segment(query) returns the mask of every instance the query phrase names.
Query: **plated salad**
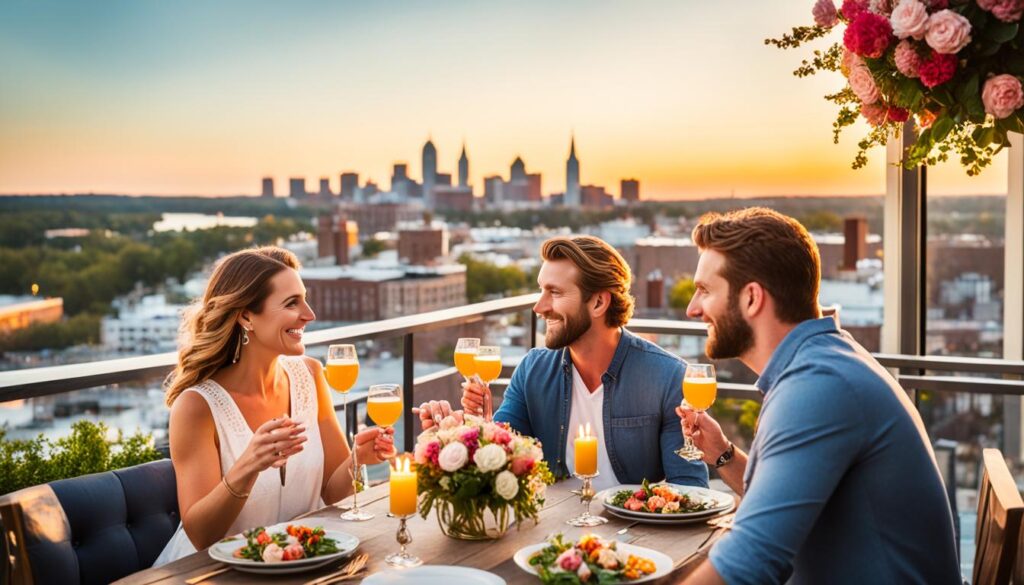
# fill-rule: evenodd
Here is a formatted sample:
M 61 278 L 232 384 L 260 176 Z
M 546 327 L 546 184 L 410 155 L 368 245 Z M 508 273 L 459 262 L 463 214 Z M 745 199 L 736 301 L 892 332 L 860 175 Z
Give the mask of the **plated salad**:
M 640 489 L 634 490 L 620 490 L 615 492 L 606 500 L 609 504 L 632 511 L 662 514 L 680 514 L 698 512 L 711 509 L 715 505 L 714 501 L 693 498 L 676 490 L 672 487 L 664 484 L 650 485 L 645 478 Z
M 244 532 L 246 545 L 236 550 L 233 554 L 236 558 L 243 558 L 258 562 L 275 563 L 319 556 L 339 552 L 336 540 L 326 537 L 323 527 L 312 528 L 299 525 L 288 525 L 285 532 L 269 533 L 263 526 Z
M 653 560 L 619 552 L 616 541 L 606 541 L 596 535 L 585 535 L 577 542 L 566 541 L 561 534 L 557 534 L 549 539 L 548 546 L 533 554 L 529 559 L 529 564 L 534 567 L 543 583 L 565 585 L 592 583 L 600 585 L 633 581 L 654 573 L 657 569 Z

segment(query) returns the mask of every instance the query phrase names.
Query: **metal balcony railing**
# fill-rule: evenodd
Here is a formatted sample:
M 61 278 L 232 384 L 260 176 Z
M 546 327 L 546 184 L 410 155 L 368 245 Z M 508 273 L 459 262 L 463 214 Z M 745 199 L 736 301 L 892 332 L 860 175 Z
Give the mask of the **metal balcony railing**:
M 315 331 L 305 335 L 306 346 L 357 342 L 401 337 L 403 341 L 403 389 L 405 450 L 412 450 L 415 436 L 414 421 L 411 410 L 416 403 L 416 387 L 447 377 L 455 383 L 458 374 L 453 366 L 418 378 L 413 375 L 413 359 L 416 334 L 479 321 L 488 316 L 530 311 L 538 299 L 538 294 L 525 295 L 392 319 Z M 908 391 L 934 391 L 1024 396 L 1024 362 L 1012 360 L 888 354 L 875 354 L 881 365 L 894 370 L 901 385 Z M 170 353 L 96 362 L 0 372 L 0 402 L 66 393 L 71 391 L 136 381 L 156 375 L 164 375 L 174 367 L 178 355 Z M 633 319 L 627 327 L 636 333 L 694 336 L 706 336 L 706 325 L 697 322 L 647 319 Z M 762 395 L 750 384 L 719 383 L 719 396 L 760 401 Z M 527 342 L 530 348 L 536 341 L 536 318 L 529 312 Z M 348 428 L 355 424 L 357 408 L 348 408 Z M 357 404 L 366 398 L 358 395 L 350 404 Z M 497 388 L 507 384 L 507 380 L 498 380 Z M 942 372 L 955 375 L 935 375 L 928 372 Z M 1001 376 L 996 378 L 978 375 Z

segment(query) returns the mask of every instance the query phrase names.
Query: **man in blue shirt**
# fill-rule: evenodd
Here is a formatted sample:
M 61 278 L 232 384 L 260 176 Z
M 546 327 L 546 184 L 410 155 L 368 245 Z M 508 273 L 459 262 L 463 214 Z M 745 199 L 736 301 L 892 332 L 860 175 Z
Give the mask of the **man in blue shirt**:
M 593 486 L 598 489 L 622 483 L 640 483 L 643 479 L 701 486 L 707 486 L 707 468 L 703 463 L 686 461 L 674 454 L 682 445 L 682 435 L 675 409 L 680 401 L 685 362 L 652 343 L 630 333 L 623 327 L 633 313 L 630 267 L 613 247 L 593 236 L 557 237 L 543 243 L 541 254 L 544 261 L 538 276 L 542 295 L 533 310 L 546 321 L 545 348 L 532 349 L 516 368 L 494 420 L 507 422 L 517 431 L 540 439 L 545 457 L 555 474 L 564 477 L 574 470 L 572 441 L 581 425 L 589 424 L 598 441 L 598 467 L 600 474 Z M 467 412 L 489 415 L 490 391 L 476 383 L 467 383 L 461 403 Z M 425 429 L 431 427 L 436 416 L 448 413 L 447 405 L 435 403 L 421 405 L 419 412 Z
M 692 232 L 701 254 L 695 276 L 696 291 L 686 314 L 708 323 L 707 355 L 714 359 L 738 358 L 760 376 L 756 384 L 765 397 L 749 456 L 734 447 L 711 417 L 682 409 L 683 428 L 731 487 L 743 497 L 731 531 L 718 541 L 687 583 L 885 583 L 960 584 L 951 511 L 922 421 L 906 394 L 877 361 L 830 318 L 822 318 L 817 303 L 820 274 L 818 249 L 805 229 L 797 221 L 767 209 L 752 208 L 723 215 L 706 214 Z

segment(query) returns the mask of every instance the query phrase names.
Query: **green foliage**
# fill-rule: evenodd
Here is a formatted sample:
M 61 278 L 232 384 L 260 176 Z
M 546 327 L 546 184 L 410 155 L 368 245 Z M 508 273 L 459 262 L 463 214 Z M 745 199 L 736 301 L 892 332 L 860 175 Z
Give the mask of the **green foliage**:
M 457 261 L 467 267 L 467 296 L 470 303 L 478 302 L 491 298 L 499 297 L 526 292 L 530 285 L 527 275 L 517 266 L 499 267 L 487 262 L 477 260 L 468 254 L 463 254 Z
M 161 459 L 162 455 L 153 447 L 151 435 L 138 433 L 126 437 L 119 431 L 117 441 L 109 444 L 106 439 L 108 428 L 104 423 L 93 423 L 89 421 L 79 421 L 72 426 L 72 435 L 52 441 L 41 435 L 34 439 L 16 440 L 6 438 L 6 429 L 0 427 L 0 495 L 27 487 L 57 480 L 122 468 Z
M 364 242 L 362 246 L 362 256 L 366 258 L 374 258 L 381 252 L 387 249 L 388 245 L 385 241 L 372 238 Z
M 0 351 L 18 350 L 23 351 L 35 351 L 47 349 L 60 349 L 81 344 L 94 344 L 99 342 L 100 317 L 94 314 L 84 313 L 60 322 L 31 325 L 23 329 L 15 330 L 0 336 Z
M 670 307 L 681 313 L 685 312 L 695 292 L 695 285 L 691 276 L 677 280 L 670 291 L 668 303 Z

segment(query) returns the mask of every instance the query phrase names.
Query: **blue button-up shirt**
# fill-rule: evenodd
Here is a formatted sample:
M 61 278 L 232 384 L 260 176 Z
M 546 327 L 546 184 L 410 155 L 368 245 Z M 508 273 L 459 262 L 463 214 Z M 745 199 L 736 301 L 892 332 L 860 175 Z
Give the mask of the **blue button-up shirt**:
M 803 322 L 793 329 L 776 349 L 756 384 L 765 398 L 744 476 L 745 494 L 731 531 L 715 544 L 708 558 L 728 584 L 782 583 L 792 576 L 791 583 L 882 583 L 961 584 L 951 510 L 922 421 L 905 392 L 871 355 L 828 317 Z
M 654 344 L 621 328 L 621 336 L 612 360 L 601 379 L 604 385 L 603 422 L 606 447 L 616 478 L 625 483 L 639 483 L 644 479 L 707 487 L 707 468 L 703 463 L 685 461 L 674 453 L 683 443 L 679 417 L 673 411 L 682 399 L 681 386 L 686 363 Z M 527 353 L 515 370 L 498 411 L 494 415 L 495 420 L 509 423 L 518 432 L 535 437 L 541 441 L 545 458 L 555 475 L 563 477 L 569 475 L 565 460 L 572 395 L 571 359 L 569 349 L 554 350 L 536 348 Z

